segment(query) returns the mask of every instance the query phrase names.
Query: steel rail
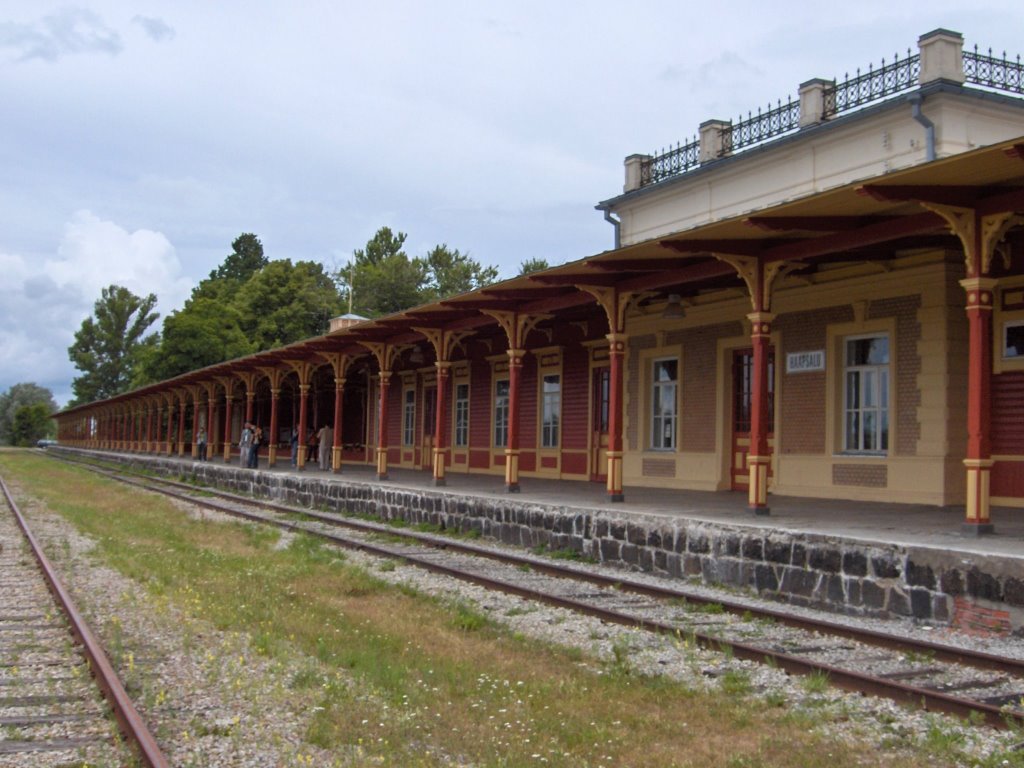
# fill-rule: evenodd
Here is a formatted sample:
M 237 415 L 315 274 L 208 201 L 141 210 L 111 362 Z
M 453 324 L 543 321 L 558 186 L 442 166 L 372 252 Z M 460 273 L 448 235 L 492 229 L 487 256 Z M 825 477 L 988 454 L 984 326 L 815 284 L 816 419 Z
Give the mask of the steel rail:
M 825 674 L 831 683 L 846 690 L 882 696 L 904 703 L 964 718 L 979 712 L 990 726 L 1004 728 L 1010 722 L 1024 725 L 1024 712 L 1008 710 L 977 700 L 963 698 L 890 679 L 882 678 L 825 663 L 812 661 L 787 653 L 742 642 L 734 642 L 691 631 L 684 637 L 707 649 L 730 653 L 738 658 L 775 665 L 788 673 L 805 675 L 816 673 Z M 683 635 L 681 628 L 660 621 L 645 619 L 570 598 L 553 595 L 489 576 L 484 576 L 384 546 L 311 529 L 298 524 L 224 506 L 209 500 L 149 485 L 114 474 L 110 476 L 124 483 L 236 517 L 322 538 L 343 547 L 406 562 L 430 571 L 478 584 L 485 587 L 567 609 L 614 623 L 678 637 Z M 589 573 L 583 576 L 574 569 L 564 569 L 519 556 L 511 556 L 509 562 L 529 565 L 561 577 L 594 583 Z M 384 526 L 366 526 L 362 531 L 393 535 L 426 543 L 424 535 L 391 529 Z M 272 506 L 277 513 L 298 514 L 331 523 L 337 522 L 333 517 L 287 508 L 260 501 L 257 506 Z M 801 618 L 802 628 L 830 632 L 835 625 Z M 931 644 L 904 640 L 899 649 L 931 650 Z M 1005 660 L 1016 674 L 1024 673 L 1024 662 Z M 465 544 L 445 541 L 433 545 L 447 549 L 464 548 Z M 253 500 L 216 492 L 241 504 L 254 505 Z M 657 590 L 657 597 L 681 597 L 680 593 Z M 624 588 L 623 581 L 608 579 L 604 586 Z M 487 549 L 486 555 L 492 559 L 507 559 Z M 967 658 L 971 652 L 950 649 Z M 158 483 L 180 485 L 172 481 L 156 479 Z M 871 636 L 893 637 L 872 632 Z M 754 615 L 758 610 L 746 607 Z M 186 485 L 188 491 L 199 490 Z M 94 465 L 82 462 L 94 470 Z
M 0 476 L 0 488 L 42 572 L 50 590 L 69 623 L 70 629 L 77 642 L 82 648 L 98 686 L 110 705 L 115 718 L 127 743 L 138 755 L 144 764 L 150 768 L 169 768 L 169 762 L 160 749 L 117 675 L 98 640 L 81 614 L 66 588 L 49 561 L 14 500 L 4 480 Z
M 895 651 L 927 654 L 936 660 L 1016 675 L 1024 676 L 1024 661 L 924 640 L 920 640 L 817 618 L 804 617 L 783 611 L 723 598 L 705 596 L 684 589 L 650 584 L 619 576 L 610 576 L 578 570 L 545 559 L 496 550 L 447 537 L 395 528 L 382 523 L 340 518 L 335 514 L 329 514 L 239 495 L 207 487 L 201 487 L 117 468 L 122 472 L 189 492 L 200 490 L 205 494 L 242 504 L 255 506 L 282 514 L 298 515 L 334 526 L 369 533 L 384 533 L 419 543 L 501 562 L 528 566 L 547 575 L 566 577 L 591 584 L 658 599 L 682 599 L 695 604 L 715 604 L 734 615 L 750 614 L 798 629 L 824 632 L 830 635 L 873 645 Z M 93 463 L 76 459 L 75 462 L 95 467 Z M 115 473 L 115 478 L 123 482 L 130 482 Z M 192 495 L 187 500 L 202 504 Z

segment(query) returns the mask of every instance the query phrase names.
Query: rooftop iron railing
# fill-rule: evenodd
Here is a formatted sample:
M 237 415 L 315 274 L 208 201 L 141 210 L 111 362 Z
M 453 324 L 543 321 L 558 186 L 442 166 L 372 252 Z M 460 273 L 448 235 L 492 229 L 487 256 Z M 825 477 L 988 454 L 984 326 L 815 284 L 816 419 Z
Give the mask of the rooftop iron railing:
M 842 81 L 834 81 L 824 89 L 824 119 L 857 109 L 918 86 L 922 58 L 909 50 L 902 59 L 897 53 L 888 64 L 884 59 L 877 69 L 870 65 L 865 73 L 858 69 L 852 77 L 847 73 Z M 797 130 L 800 125 L 800 101 L 789 97 L 785 103 L 781 102 L 728 124 L 723 132 L 719 157 L 738 150 L 754 146 Z M 962 57 L 965 82 L 991 89 L 1024 95 L 1024 66 L 1019 55 L 1014 60 L 1008 59 L 1004 51 L 1002 58 L 994 57 L 990 48 L 987 55 L 979 52 L 976 45 L 973 51 L 963 50 Z M 640 168 L 640 187 L 648 186 L 685 173 L 701 166 L 701 150 L 699 138 L 695 138 L 644 158 Z

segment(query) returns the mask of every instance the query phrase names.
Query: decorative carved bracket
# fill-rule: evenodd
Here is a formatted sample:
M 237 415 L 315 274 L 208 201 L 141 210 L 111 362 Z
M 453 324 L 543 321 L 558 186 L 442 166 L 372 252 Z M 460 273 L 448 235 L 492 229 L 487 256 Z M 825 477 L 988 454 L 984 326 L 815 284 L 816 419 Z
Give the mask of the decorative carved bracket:
M 450 362 L 455 347 L 461 344 L 462 340 L 476 332 L 472 330 L 454 331 L 434 328 L 414 327 L 413 330 L 422 334 L 433 346 L 437 363 Z
M 308 388 L 311 383 L 313 374 L 319 366 L 307 360 L 288 360 L 283 361 L 294 370 L 299 380 L 300 388 L 304 386 Z
M 981 241 L 982 251 L 981 274 L 990 274 L 993 258 L 998 255 L 1003 262 L 1004 268 L 1009 269 L 1011 265 L 1011 255 L 1008 245 L 1005 241 L 1005 236 L 1012 227 L 1024 222 L 1024 218 L 1013 212 L 1005 212 L 983 216 L 981 220 Z
M 942 217 L 946 222 L 952 233 L 959 238 L 964 251 L 966 269 L 968 275 L 980 274 L 979 269 L 980 265 L 978 261 L 976 250 L 976 217 L 974 209 L 956 206 L 925 202 L 921 202 L 922 207 Z
M 380 374 L 391 374 L 393 364 L 399 353 L 400 349 L 391 343 L 362 341 L 360 344 L 368 349 L 374 356 L 378 363 Z
M 484 313 L 496 319 L 506 334 L 510 349 L 524 349 L 526 339 L 530 331 L 541 321 L 552 317 L 546 314 L 525 315 L 515 311 L 493 310 L 483 310 Z
M 771 311 L 772 289 L 774 282 L 778 277 L 786 275 L 802 266 L 801 264 L 789 263 L 782 261 L 771 262 L 763 266 L 757 257 L 713 252 L 713 257 L 732 266 L 743 280 L 747 287 L 753 311 Z
M 610 286 L 597 286 L 580 284 L 576 286 L 579 290 L 587 292 L 594 296 L 598 303 L 605 310 L 611 333 L 624 333 L 626 311 L 633 300 L 639 298 L 641 292 L 632 291 L 628 292 L 619 292 L 617 288 Z
M 320 353 L 320 357 L 324 359 L 332 368 L 336 382 L 345 379 L 348 367 L 353 360 L 353 356 L 345 353 L 334 352 L 328 353 Z

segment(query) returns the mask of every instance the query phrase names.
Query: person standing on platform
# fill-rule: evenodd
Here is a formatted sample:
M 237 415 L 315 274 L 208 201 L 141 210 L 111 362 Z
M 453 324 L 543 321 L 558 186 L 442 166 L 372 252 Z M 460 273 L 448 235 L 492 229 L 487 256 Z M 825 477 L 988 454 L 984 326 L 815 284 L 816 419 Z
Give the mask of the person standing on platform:
M 207 459 L 207 440 L 205 428 L 200 427 L 197 436 L 198 460 L 204 463 Z
M 253 427 L 253 433 L 252 444 L 250 450 L 249 462 L 248 464 L 249 468 L 256 469 L 258 468 L 258 454 L 259 448 L 263 440 L 263 432 L 261 427 L 257 425 Z
M 297 467 L 297 463 L 299 439 L 298 427 L 293 427 L 290 440 L 291 456 L 291 467 Z
M 331 464 L 330 460 L 332 452 L 333 430 L 329 425 L 325 424 L 321 428 L 318 434 L 319 442 L 319 463 L 320 469 L 325 471 L 330 468 Z
M 307 438 L 307 449 L 306 462 L 311 463 L 317 461 L 317 432 L 310 428 Z
M 248 467 L 249 464 L 253 435 L 250 422 L 245 422 L 241 435 L 239 446 L 240 462 L 241 467 Z

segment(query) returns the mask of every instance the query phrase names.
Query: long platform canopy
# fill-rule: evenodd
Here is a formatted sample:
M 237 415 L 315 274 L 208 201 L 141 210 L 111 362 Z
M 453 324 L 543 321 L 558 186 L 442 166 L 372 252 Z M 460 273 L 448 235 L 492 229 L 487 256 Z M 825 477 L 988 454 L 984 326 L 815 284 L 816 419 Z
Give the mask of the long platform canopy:
M 596 299 L 585 287 L 613 287 L 622 292 L 644 292 L 685 297 L 712 290 L 743 286 L 735 268 L 720 255 L 754 257 L 765 265 L 785 263 L 790 274 L 809 274 L 838 261 L 884 262 L 898 253 L 920 248 L 961 250 L 960 240 L 951 231 L 946 219 L 926 207 L 932 205 L 970 208 L 982 214 L 1009 211 L 1024 212 L 1024 137 L 820 192 L 744 215 L 719 220 L 682 232 L 616 249 L 394 314 L 359 323 L 283 347 L 223 362 L 101 401 L 110 405 L 235 374 L 242 374 L 297 361 L 321 361 L 324 353 L 368 354 L 364 343 L 415 344 L 423 342 L 431 329 L 459 331 L 498 325 L 488 311 L 515 311 L 528 314 L 570 313 L 592 306 Z M 1008 236 L 1016 252 L 1022 247 L 1023 234 L 1019 225 Z M 60 412 L 64 416 L 98 405 L 90 402 Z

